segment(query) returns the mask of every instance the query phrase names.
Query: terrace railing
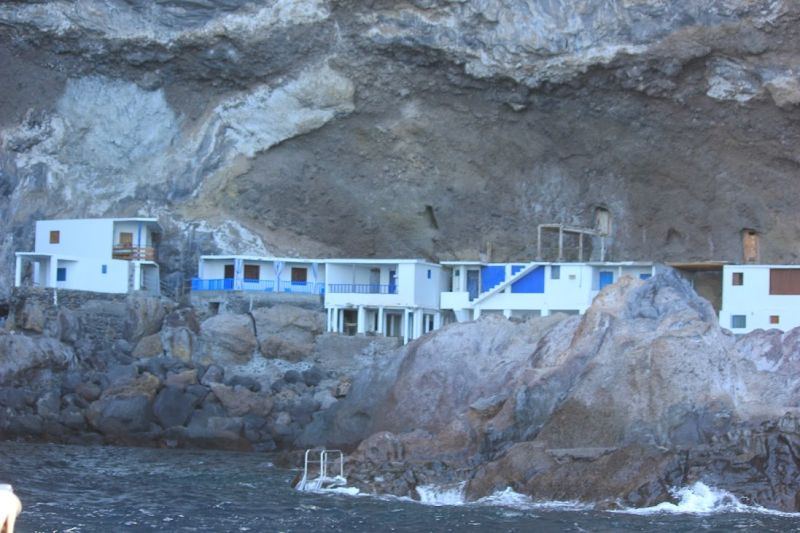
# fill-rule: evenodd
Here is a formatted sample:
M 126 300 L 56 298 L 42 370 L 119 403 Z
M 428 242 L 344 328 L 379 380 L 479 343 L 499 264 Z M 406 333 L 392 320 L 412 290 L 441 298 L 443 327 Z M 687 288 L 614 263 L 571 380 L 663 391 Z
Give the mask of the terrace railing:
M 155 248 L 149 247 L 140 247 L 124 244 L 117 244 L 113 246 L 112 253 L 112 258 L 116 259 L 134 261 L 156 261 L 157 257 Z
M 329 284 L 329 293 L 365 294 L 397 294 L 397 284 Z
M 300 282 L 268 280 L 252 280 L 244 279 L 240 290 L 260 292 L 273 292 L 307 294 L 323 294 L 325 286 L 324 282 Z M 234 290 L 234 279 L 230 278 L 222 279 L 210 279 L 192 278 L 192 291 L 213 291 Z

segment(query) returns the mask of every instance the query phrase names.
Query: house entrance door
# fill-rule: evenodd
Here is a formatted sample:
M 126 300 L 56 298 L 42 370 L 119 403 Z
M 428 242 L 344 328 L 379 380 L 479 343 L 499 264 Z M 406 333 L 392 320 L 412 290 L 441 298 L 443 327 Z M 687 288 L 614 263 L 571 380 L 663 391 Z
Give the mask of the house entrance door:
M 469 294 L 469 299 L 473 300 L 478 297 L 479 292 L 480 280 L 480 271 L 478 270 L 471 269 L 467 271 L 467 290 Z

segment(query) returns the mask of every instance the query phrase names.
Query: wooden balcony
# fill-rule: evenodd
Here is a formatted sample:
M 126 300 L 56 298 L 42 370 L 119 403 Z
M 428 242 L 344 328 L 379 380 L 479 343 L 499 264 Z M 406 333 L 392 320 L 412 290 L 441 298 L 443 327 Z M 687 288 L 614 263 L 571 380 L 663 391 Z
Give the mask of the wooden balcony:
M 112 257 L 114 259 L 134 261 L 156 261 L 157 259 L 155 248 L 149 247 L 140 247 L 123 244 L 118 244 L 113 246 Z

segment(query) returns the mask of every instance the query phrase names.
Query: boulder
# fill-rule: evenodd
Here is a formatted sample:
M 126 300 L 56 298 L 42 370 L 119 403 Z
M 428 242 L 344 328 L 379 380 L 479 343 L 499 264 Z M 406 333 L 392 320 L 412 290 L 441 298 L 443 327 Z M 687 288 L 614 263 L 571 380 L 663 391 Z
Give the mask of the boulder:
M 36 402 L 36 411 L 38 415 L 46 419 L 50 419 L 57 418 L 59 414 L 61 405 L 61 400 L 60 395 L 55 391 L 51 390 L 43 393 Z
M 92 403 L 87 411 L 86 415 L 89 422 L 96 430 L 108 435 L 125 435 L 132 433 L 149 431 L 152 418 L 152 402 L 147 396 L 139 394 L 138 395 L 103 398 Z
M 196 333 L 185 327 L 171 327 L 163 329 L 160 333 L 161 341 L 165 353 L 169 356 L 190 363 L 196 342 Z
M 168 385 L 161 390 L 156 397 L 153 406 L 153 412 L 156 420 L 162 427 L 167 428 L 174 426 L 181 426 L 185 424 L 196 407 L 200 403 L 201 399 L 192 394 L 185 392 L 182 388 Z
M 348 396 L 315 416 L 296 445 L 360 446 L 352 462 L 352 477 L 366 490 L 387 490 L 406 495 L 419 480 L 441 484 L 468 478 L 466 496 L 477 499 L 509 486 L 541 499 L 586 501 L 606 505 L 653 505 L 670 498 L 669 487 L 706 479 L 746 500 L 784 510 L 797 511 L 796 486 L 800 473 L 792 452 L 800 443 L 794 418 L 800 382 L 800 333 L 755 332 L 738 340 L 719 328 L 713 308 L 676 274 L 667 269 L 645 282 L 626 277 L 602 290 L 584 316 L 545 316 L 517 323 L 491 316 L 477 322 L 452 324 L 411 343 L 392 357 L 377 359 L 355 378 Z M 412 481 L 400 482 L 391 458 L 400 458 Z M 391 480 L 377 485 L 375 478 Z
M 132 381 L 113 385 L 104 391 L 100 398 L 92 403 L 89 407 L 86 414 L 90 424 L 99 431 L 107 435 L 125 436 L 131 433 L 149 432 L 153 420 L 152 403 L 156 393 L 160 386 L 160 381 L 156 376 L 145 372 Z
M 197 374 L 197 369 L 187 369 L 180 371 L 168 371 L 166 376 L 165 383 L 167 385 L 176 386 L 182 388 L 184 388 L 190 385 L 194 385 L 198 383 Z
M 318 367 L 314 366 L 309 369 L 302 372 L 302 377 L 304 382 L 307 386 L 312 387 L 319 385 L 325 376 L 324 371 Z
M 325 317 L 324 313 L 286 304 L 280 304 L 272 307 L 259 308 L 252 311 L 254 321 L 261 353 L 267 358 L 279 358 L 296 361 L 306 358 L 312 353 L 316 337 L 325 331 Z
M 286 383 L 291 384 L 299 383 L 303 381 L 302 375 L 299 371 L 291 369 L 284 373 L 283 379 Z
M 255 379 L 251 377 L 247 376 L 235 375 L 226 382 L 227 385 L 233 387 L 240 385 L 254 392 L 259 392 L 261 389 L 261 384 Z
M 149 335 L 141 338 L 132 352 L 132 356 L 135 358 L 148 358 L 163 355 L 164 351 L 161 335 L 157 333 L 158 334 Z
M 240 385 L 232 387 L 218 383 L 212 383 L 210 386 L 212 392 L 224 407 L 229 414 L 235 417 L 242 416 L 246 414 L 252 414 L 260 416 L 267 416 L 272 409 L 274 403 L 270 397 L 257 394 L 245 387 Z
M 12 333 L 0 330 L 0 383 L 7 383 L 23 373 L 38 369 L 63 370 L 75 362 L 75 354 L 71 348 L 57 340 L 49 337 L 31 337 L 24 335 Z
M 256 338 L 253 329 L 253 322 L 251 317 L 247 315 L 221 314 L 208 319 L 201 323 L 200 345 L 192 357 L 194 362 L 206 365 L 216 363 L 223 366 L 244 364 L 250 361 L 257 346 Z
M 212 364 L 206 370 L 203 374 L 201 380 L 201 384 L 208 386 L 214 383 L 219 383 L 223 382 L 224 376 L 224 368 L 218 365 Z

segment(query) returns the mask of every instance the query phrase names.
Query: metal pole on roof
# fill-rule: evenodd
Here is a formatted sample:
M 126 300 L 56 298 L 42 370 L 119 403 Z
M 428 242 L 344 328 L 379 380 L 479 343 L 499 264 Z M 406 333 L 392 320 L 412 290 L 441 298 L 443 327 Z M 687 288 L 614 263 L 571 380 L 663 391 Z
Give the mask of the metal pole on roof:
M 542 257 L 542 253 L 541 249 L 542 245 L 542 226 L 538 224 L 537 229 L 537 260 L 541 261 Z

